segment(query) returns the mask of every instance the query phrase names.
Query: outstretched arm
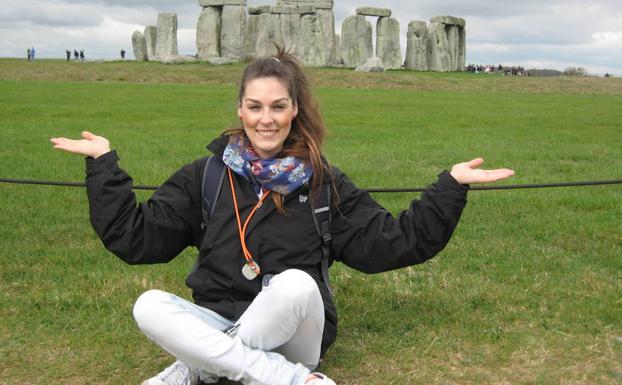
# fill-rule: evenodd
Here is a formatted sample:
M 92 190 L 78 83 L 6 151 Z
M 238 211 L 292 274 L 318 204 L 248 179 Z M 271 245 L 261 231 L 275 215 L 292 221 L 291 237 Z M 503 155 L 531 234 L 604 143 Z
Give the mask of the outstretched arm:
M 83 139 L 75 140 L 61 137 L 59 138 L 51 138 L 50 140 L 53 144 L 55 149 L 59 149 L 68 152 L 82 155 L 94 158 L 95 159 L 104 154 L 110 152 L 110 142 L 104 137 L 95 135 L 88 131 L 83 131 L 81 135 Z
M 505 168 L 490 170 L 476 168 L 484 163 L 484 158 L 476 158 L 467 162 L 459 163 L 453 166 L 450 173 L 453 178 L 460 184 L 472 184 L 493 182 L 505 179 L 514 175 L 514 171 L 510 169 Z

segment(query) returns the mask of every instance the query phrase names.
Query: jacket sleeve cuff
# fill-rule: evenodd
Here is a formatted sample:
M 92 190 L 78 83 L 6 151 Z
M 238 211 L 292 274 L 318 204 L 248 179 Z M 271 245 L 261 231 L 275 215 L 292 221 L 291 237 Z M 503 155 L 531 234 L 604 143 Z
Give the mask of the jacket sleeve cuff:
M 88 157 L 85 159 L 86 163 L 86 170 L 87 174 L 94 172 L 101 169 L 104 169 L 116 164 L 119 159 L 117 152 L 113 150 L 96 158 Z
M 445 170 L 438 175 L 438 185 L 442 187 L 447 189 L 461 192 L 465 192 L 469 190 L 469 184 L 461 184 L 451 175 L 449 171 Z

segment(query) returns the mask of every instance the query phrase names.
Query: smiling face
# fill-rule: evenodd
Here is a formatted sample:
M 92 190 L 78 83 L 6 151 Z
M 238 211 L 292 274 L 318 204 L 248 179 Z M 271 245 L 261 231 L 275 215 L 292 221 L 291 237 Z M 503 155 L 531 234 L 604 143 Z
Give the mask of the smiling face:
M 266 159 L 274 156 L 282 150 L 284 143 L 290 132 L 292 122 L 298 112 L 298 108 L 290 96 L 286 87 L 276 77 L 261 77 L 249 81 L 246 86 L 238 108 L 238 114 L 241 120 L 246 134 L 256 153 L 262 158 Z

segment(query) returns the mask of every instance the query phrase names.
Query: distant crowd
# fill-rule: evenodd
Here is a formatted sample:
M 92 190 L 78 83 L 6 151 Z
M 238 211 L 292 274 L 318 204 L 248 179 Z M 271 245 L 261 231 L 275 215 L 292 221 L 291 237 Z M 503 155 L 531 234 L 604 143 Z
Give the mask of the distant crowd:
M 85 60 L 84 48 L 79 51 L 74 49 L 73 51 L 73 55 L 74 61 L 83 63 Z M 72 51 L 68 49 L 67 49 L 65 53 L 66 53 L 66 61 L 70 63 L 72 56 Z
M 526 71 L 524 67 L 520 66 L 504 66 L 500 64 L 498 66 L 490 65 L 476 65 L 470 64 L 466 66 L 466 72 L 477 73 L 503 73 L 504 75 L 523 76 L 530 76 L 528 71 Z

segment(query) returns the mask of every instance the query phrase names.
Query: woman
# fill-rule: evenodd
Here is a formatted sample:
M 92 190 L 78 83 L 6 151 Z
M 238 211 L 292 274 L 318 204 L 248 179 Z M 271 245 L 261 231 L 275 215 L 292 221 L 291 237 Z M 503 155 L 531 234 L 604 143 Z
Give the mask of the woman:
M 87 186 L 92 224 L 107 248 L 128 263 L 157 263 L 169 261 L 190 244 L 199 249 L 198 264 L 185 282 L 193 291 L 194 304 L 168 293 L 151 290 L 140 296 L 134 307 L 134 316 L 141 331 L 177 359 L 173 365 L 142 384 L 150 385 L 211 383 L 221 376 L 247 384 L 335 384 L 321 373 L 313 373 L 326 349 L 335 340 L 337 319 L 333 301 L 321 274 L 322 241 L 317 235 L 310 203 L 328 183 L 331 193 L 331 257 L 361 271 L 370 273 L 399 268 L 423 262 L 438 253 L 449 240 L 466 202 L 467 184 L 497 181 L 513 175 L 510 169 L 480 170 L 482 158 L 455 165 L 450 172 L 442 172 L 437 182 L 396 219 L 379 206 L 367 193 L 356 188 L 345 175 L 324 160 L 321 150 L 325 134 L 325 127 L 302 68 L 291 56 L 281 51 L 276 57 L 256 59 L 245 68 L 240 87 L 237 111 L 241 124 L 214 141 L 208 148 L 227 165 L 226 176 L 218 200 L 208 222 L 202 224 L 202 180 L 206 157 L 185 166 L 164 183 L 149 201 L 136 205 L 131 178 L 117 166 L 118 157 L 105 138 L 84 131 L 82 140 L 52 138 L 55 148 L 87 156 Z

